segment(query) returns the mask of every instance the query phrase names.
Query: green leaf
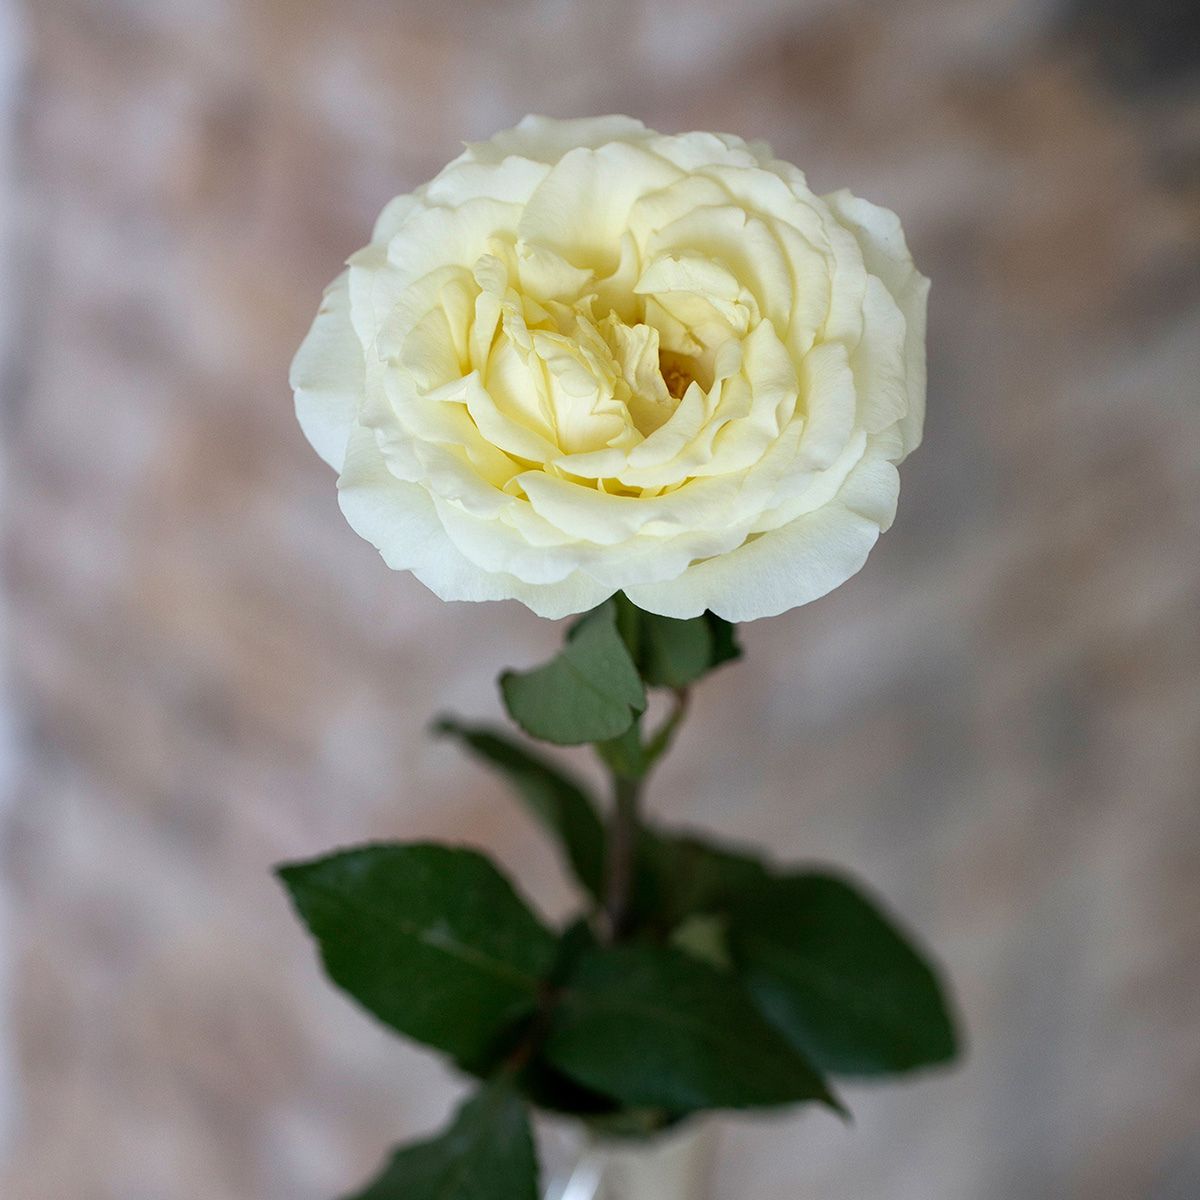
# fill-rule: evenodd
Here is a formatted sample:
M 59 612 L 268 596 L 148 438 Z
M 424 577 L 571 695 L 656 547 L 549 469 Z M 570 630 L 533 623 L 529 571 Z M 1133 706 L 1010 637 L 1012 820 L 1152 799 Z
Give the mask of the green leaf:
M 633 929 L 666 938 L 700 958 L 719 963 L 726 953 L 763 1012 L 795 1046 L 823 1071 L 836 1075 L 866 1076 L 890 1074 L 947 1061 L 955 1056 L 957 1039 L 949 1005 L 935 971 L 888 918 L 849 883 L 822 873 L 777 874 L 755 856 L 694 836 L 675 836 L 647 827 L 640 832 L 635 868 Z
M 396 1150 L 382 1173 L 370 1185 L 347 1200 L 538 1200 L 538 1168 L 526 1107 L 504 1081 L 493 1082 L 460 1107 L 451 1125 L 436 1138 Z
M 703 617 L 708 621 L 713 639 L 713 649 L 710 667 L 715 668 L 727 662 L 741 658 L 743 652 L 736 639 L 736 626 L 708 611 Z
M 696 913 L 686 919 L 675 928 L 670 937 L 670 944 L 684 951 L 694 958 L 727 972 L 732 966 L 728 945 L 728 919 L 723 915 Z
M 584 1086 L 614 1097 L 629 1108 L 661 1108 L 677 1114 L 712 1108 L 771 1106 L 816 1099 L 837 1106 L 818 1073 L 760 1014 L 735 977 L 717 971 L 672 948 L 638 945 L 593 949 L 579 956 L 562 990 L 542 1051 L 549 1062 Z
M 299 914 L 316 938 L 328 976 L 374 1015 L 406 1035 L 451 1055 L 468 1070 L 479 1070 L 496 1053 L 511 1025 L 534 1010 L 557 953 L 557 939 L 544 928 L 489 860 L 475 851 L 427 844 L 403 845 L 377 844 L 278 869 Z
M 947 1061 L 956 1055 L 957 1040 L 947 998 L 932 967 L 896 927 L 871 901 L 844 880 L 826 874 L 806 873 L 764 879 L 740 895 L 733 912 L 729 941 L 734 961 L 763 1012 L 797 1048 L 826 1071 L 840 1075 L 869 1076 L 895 1073 Z
M 590 1122 L 598 1117 L 613 1118 L 626 1111 L 613 1099 L 584 1086 L 559 1071 L 537 1055 L 522 1067 L 515 1081 L 522 1094 L 540 1111 L 585 1118 Z
M 505 672 L 499 680 L 505 705 L 516 723 L 528 734 L 552 743 L 572 745 L 611 740 L 626 732 L 647 704 L 643 684 L 616 624 L 616 605 L 610 600 L 583 617 L 570 631 L 563 650 L 547 664 L 527 672 Z
M 590 895 L 599 899 L 603 889 L 605 838 L 602 824 L 592 801 L 583 786 L 557 767 L 528 750 L 498 731 L 483 727 L 469 727 L 451 719 L 441 719 L 434 728 L 439 732 L 456 737 L 478 757 L 499 769 L 508 779 L 535 817 L 559 842 L 577 879 Z
M 516 1081 L 523 1094 L 541 1110 L 586 1117 L 590 1119 L 600 1116 L 611 1117 L 620 1113 L 621 1107 L 613 1098 L 585 1087 L 547 1062 L 537 1051 L 544 1034 L 547 1009 L 542 1009 L 525 1031 L 526 1045 L 534 1047 L 534 1052 L 519 1070 Z M 551 991 L 556 993 L 573 970 L 580 957 L 596 947 L 598 943 L 588 921 L 581 917 L 565 929 L 560 939 L 558 956 L 550 979 Z
M 713 648 L 712 632 L 704 616 L 684 621 L 642 612 L 639 665 L 643 677 L 648 684 L 676 688 L 691 684 L 707 672 L 712 662 Z
M 669 618 L 639 610 L 621 595 L 619 599 L 619 620 L 621 629 L 643 679 L 648 685 L 675 688 L 687 687 L 716 667 L 740 656 L 741 652 L 736 643 L 734 626 L 711 613 L 688 619 Z
M 728 911 L 740 893 L 753 889 L 768 876 L 768 869 L 762 861 L 748 852 L 733 849 L 694 835 L 671 835 L 644 825 L 640 830 L 635 863 L 633 914 L 635 926 L 653 929 L 664 935 L 673 931 L 678 924 L 697 914 L 719 915 Z
M 636 720 L 625 733 L 616 738 L 597 744 L 595 748 L 600 758 L 614 775 L 627 779 L 640 779 L 645 775 L 650 765 L 641 737 L 640 722 Z

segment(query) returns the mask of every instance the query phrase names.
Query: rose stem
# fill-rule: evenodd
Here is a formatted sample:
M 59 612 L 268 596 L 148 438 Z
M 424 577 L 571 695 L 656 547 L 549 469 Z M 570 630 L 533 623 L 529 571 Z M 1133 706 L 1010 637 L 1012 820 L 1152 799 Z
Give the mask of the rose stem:
M 642 780 L 617 774 L 614 778 L 614 803 L 609 832 L 606 868 L 605 907 L 611 940 L 620 941 L 626 930 L 629 914 L 633 877 L 633 866 L 636 847 L 639 803 L 642 790 Z

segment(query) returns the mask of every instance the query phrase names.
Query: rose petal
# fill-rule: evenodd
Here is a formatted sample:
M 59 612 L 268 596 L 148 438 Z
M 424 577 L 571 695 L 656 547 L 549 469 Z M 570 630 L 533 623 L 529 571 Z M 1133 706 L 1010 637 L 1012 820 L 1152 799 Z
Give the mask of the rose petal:
M 350 310 L 349 273 L 344 271 L 326 290 L 316 319 L 292 362 L 289 379 L 294 395 L 297 418 L 306 437 L 320 456 L 337 470 L 341 469 L 351 428 L 357 412 L 364 385 L 363 349 L 351 323 Z

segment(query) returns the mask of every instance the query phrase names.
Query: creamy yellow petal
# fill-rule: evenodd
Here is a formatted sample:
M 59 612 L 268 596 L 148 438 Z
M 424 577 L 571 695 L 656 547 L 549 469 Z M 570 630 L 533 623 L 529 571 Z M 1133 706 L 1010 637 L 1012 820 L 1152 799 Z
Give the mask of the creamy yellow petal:
M 297 416 L 303 432 L 319 455 L 331 466 L 340 471 L 345 455 L 346 446 L 365 386 L 363 349 L 351 322 L 348 272 L 343 272 L 326 290 L 316 319 L 293 361 L 290 372 L 290 385 L 293 389 Z

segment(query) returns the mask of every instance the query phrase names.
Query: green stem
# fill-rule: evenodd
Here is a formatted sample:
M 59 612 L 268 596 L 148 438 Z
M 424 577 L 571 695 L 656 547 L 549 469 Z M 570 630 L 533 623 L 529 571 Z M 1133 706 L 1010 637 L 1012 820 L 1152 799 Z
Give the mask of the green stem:
M 666 752 L 678 728 L 686 716 L 688 708 L 690 693 L 688 687 L 674 689 L 674 709 L 655 733 L 645 748 L 647 771 Z
M 609 767 L 613 782 L 613 808 L 608 832 L 604 905 L 610 939 L 618 942 L 627 934 L 631 911 L 639 826 L 639 808 L 647 776 L 667 749 L 687 712 L 689 695 L 688 688 L 675 689 L 673 711 L 646 742 L 642 742 L 639 720 L 624 737 L 601 748 L 601 756 Z
M 614 778 L 614 801 L 609 830 L 604 908 L 607 918 L 609 935 L 612 941 L 620 941 L 627 931 L 631 905 L 634 874 L 634 862 L 638 837 L 638 814 L 643 780 L 616 774 Z

